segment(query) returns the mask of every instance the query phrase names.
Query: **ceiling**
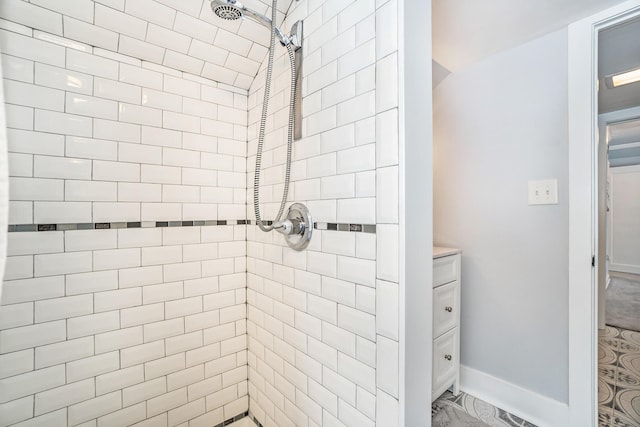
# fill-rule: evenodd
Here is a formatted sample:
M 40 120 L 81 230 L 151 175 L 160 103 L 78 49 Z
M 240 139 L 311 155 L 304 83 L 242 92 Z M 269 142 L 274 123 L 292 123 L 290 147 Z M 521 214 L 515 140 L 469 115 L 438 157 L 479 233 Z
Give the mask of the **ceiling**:
M 625 1 L 623 0 L 487 0 L 483 1 L 473 0 L 433 0 L 433 58 L 443 67 L 454 72 L 460 70 L 466 66 L 490 55 L 521 44 L 558 29 L 595 12 Z
M 269 43 L 269 29 L 249 19 L 224 21 L 213 14 L 208 0 L 92 0 L 82 2 L 54 0 L 0 0 L 0 17 L 49 33 L 179 70 L 244 89 L 248 89 L 253 81 L 266 54 Z M 245 6 L 267 16 L 271 17 L 271 0 L 242 0 Z M 283 19 L 293 0 L 278 0 L 279 24 Z

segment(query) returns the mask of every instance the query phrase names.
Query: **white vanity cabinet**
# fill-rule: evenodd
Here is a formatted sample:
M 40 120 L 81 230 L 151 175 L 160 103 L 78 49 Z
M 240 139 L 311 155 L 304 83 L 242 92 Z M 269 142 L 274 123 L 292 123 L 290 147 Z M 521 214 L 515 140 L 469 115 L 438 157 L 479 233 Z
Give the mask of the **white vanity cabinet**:
M 460 370 L 460 337 L 459 333 L 460 317 L 460 287 L 461 251 L 457 249 L 438 247 L 433 247 L 433 356 L 432 379 L 432 400 L 436 399 L 451 386 L 455 396 L 459 393 Z

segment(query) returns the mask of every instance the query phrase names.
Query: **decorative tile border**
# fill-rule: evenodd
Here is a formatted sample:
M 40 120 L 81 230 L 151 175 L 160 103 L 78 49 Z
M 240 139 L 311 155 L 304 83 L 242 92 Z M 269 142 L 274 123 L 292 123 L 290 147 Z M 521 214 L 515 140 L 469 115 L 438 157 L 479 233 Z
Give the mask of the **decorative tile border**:
M 314 229 L 321 230 L 346 231 L 353 232 L 376 233 L 376 224 L 361 224 L 339 223 L 314 222 Z M 273 221 L 262 221 L 267 225 L 272 225 Z M 252 220 L 247 220 L 247 224 L 252 224 Z
M 257 427 L 264 427 L 253 414 L 249 412 L 248 417 L 255 423 Z
M 244 413 L 237 415 L 222 422 L 212 427 L 224 427 L 229 425 L 246 417 L 251 417 L 249 413 L 249 411 L 245 411 Z
M 339 223 L 319 223 L 314 223 L 314 228 L 319 230 L 323 230 L 346 231 L 353 232 L 376 233 L 376 224 L 361 224 Z
M 204 220 L 182 221 L 152 221 L 130 222 L 110 222 L 88 223 L 30 224 L 16 224 L 8 226 L 8 232 L 27 232 L 50 231 L 95 230 L 113 229 L 144 228 L 182 227 L 201 226 L 247 225 L 255 224 L 254 220 L 238 219 L 236 220 Z M 332 223 L 314 222 L 314 229 L 321 230 L 346 231 L 351 232 L 376 233 L 376 225 L 369 224 Z M 264 221 L 265 224 L 271 225 L 274 221 Z
M 26 224 L 8 225 L 8 231 L 11 232 L 59 231 L 82 230 L 122 229 L 129 228 L 153 228 L 176 227 L 207 226 L 234 225 L 245 225 L 249 222 L 244 219 L 239 220 L 205 220 L 183 221 L 153 221 L 131 222 L 110 222 L 88 223 L 31 224 Z

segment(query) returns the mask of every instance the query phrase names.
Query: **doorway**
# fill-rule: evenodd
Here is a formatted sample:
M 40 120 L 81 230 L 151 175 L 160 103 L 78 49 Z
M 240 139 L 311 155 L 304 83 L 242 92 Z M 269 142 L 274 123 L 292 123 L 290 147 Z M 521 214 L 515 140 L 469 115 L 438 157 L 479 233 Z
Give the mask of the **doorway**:
M 569 31 L 569 143 L 570 179 L 569 201 L 570 207 L 570 265 L 569 308 L 570 315 L 569 342 L 570 371 L 569 380 L 570 426 L 614 425 L 610 422 L 598 423 L 598 316 L 600 306 L 598 302 L 598 277 L 606 267 L 606 258 L 602 256 L 600 225 L 602 218 L 599 214 L 602 207 L 599 189 L 598 140 L 598 36 L 602 32 L 640 17 L 640 0 L 628 1 L 570 25 Z M 619 345 L 620 337 L 608 337 Z
M 640 113 L 640 59 L 637 54 L 640 49 L 640 17 L 634 17 L 598 31 L 598 115 L 599 129 L 597 151 L 597 243 L 596 261 L 598 297 L 598 425 L 604 427 L 624 425 L 640 425 L 640 364 Z M 633 70 L 638 70 L 639 78 L 633 79 Z

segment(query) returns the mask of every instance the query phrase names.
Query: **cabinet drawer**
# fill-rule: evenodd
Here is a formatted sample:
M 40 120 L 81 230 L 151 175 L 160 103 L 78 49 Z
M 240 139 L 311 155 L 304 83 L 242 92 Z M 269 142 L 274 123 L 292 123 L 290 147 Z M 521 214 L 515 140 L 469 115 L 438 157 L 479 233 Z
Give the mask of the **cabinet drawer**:
M 433 289 L 433 337 L 436 338 L 456 326 L 459 316 L 460 303 L 459 305 L 460 285 L 458 280 L 453 282 Z
M 435 397 L 440 394 L 455 381 L 459 362 L 459 356 L 457 352 L 458 329 L 455 328 L 433 341 L 434 342 L 433 351 L 433 377 L 432 388 Z
M 433 262 L 433 288 L 453 281 L 458 279 L 459 263 L 460 257 L 458 254 L 434 259 Z

